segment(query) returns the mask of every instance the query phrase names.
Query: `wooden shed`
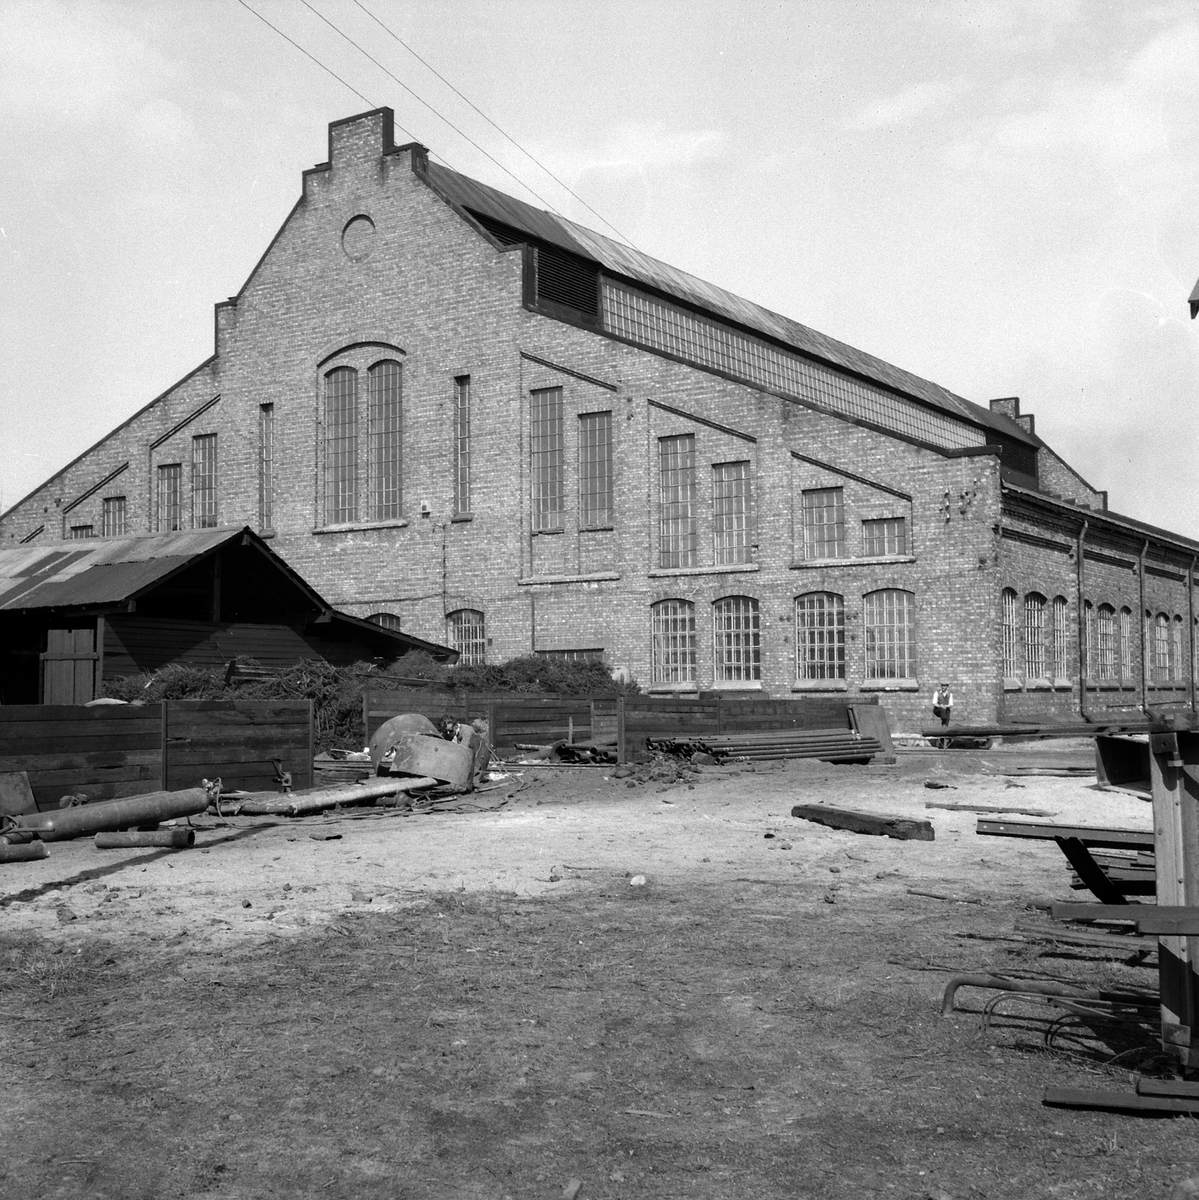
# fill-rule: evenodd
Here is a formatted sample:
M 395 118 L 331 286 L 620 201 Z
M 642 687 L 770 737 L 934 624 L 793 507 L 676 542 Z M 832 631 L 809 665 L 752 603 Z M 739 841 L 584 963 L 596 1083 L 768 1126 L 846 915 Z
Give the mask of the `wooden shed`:
M 424 650 L 443 662 L 458 658 L 453 650 L 335 610 L 249 527 L 134 536 L 0 549 L 0 704 L 83 704 L 95 698 L 102 681 L 179 664 L 225 669 L 232 660 L 249 657 L 268 667 L 283 668 L 312 657 L 343 666 L 361 661 L 388 663 L 413 650 Z

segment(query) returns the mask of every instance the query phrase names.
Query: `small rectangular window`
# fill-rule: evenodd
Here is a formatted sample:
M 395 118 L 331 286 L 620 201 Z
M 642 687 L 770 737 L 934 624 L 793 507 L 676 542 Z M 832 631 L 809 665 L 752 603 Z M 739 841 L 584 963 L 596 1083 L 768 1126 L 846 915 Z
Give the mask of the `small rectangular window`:
M 804 490 L 802 494 L 804 525 L 804 556 L 808 559 L 842 558 L 845 554 L 843 489 L 839 487 Z
M 587 649 L 548 649 L 535 651 L 536 656 L 547 659 L 561 661 L 602 663 L 604 658 L 604 648 L 589 648 Z
M 714 564 L 721 565 L 747 563 L 751 561 L 749 461 L 713 464 L 713 520 Z
M 217 434 L 196 435 L 192 440 L 192 528 L 215 528 L 218 522 L 217 463 Z
M 157 532 L 179 531 L 182 527 L 182 463 L 160 465 L 157 470 L 156 518 L 155 527 Z
M 696 447 L 695 434 L 659 438 L 660 462 L 660 529 L 659 568 L 684 568 L 697 566 L 697 531 L 695 459 Z
M 530 409 L 531 430 L 532 528 L 534 532 L 556 532 L 564 529 L 564 444 L 562 387 L 532 390 Z
M 864 555 L 869 556 L 895 556 L 908 554 L 907 523 L 905 517 L 864 520 L 863 525 Z
M 273 511 L 274 503 L 274 403 L 260 404 L 259 439 L 259 524 L 261 529 L 269 531 L 274 529 Z
M 579 522 L 582 528 L 608 527 L 613 524 L 612 412 L 583 413 L 579 417 Z
M 469 375 L 455 377 L 453 447 L 453 514 L 461 516 L 471 514 L 471 449 L 470 436 L 471 379 Z
M 102 536 L 106 537 L 123 536 L 128 532 L 127 519 L 127 505 L 125 496 L 105 497 L 102 502 Z
M 86 524 L 84 525 L 74 525 L 70 527 L 69 534 L 70 539 L 89 539 L 95 537 L 93 524 Z

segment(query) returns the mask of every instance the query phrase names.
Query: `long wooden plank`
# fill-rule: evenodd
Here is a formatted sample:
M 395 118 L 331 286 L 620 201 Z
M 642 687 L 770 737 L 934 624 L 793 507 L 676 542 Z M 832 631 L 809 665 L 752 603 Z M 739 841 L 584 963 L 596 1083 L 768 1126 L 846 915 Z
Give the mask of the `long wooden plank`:
M 31 739 L 24 743 L 7 743 L 0 746 L 0 759 L 22 759 L 31 760 L 37 757 L 60 755 L 64 753 L 87 754 L 108 752 L 143 751 L 161 748 L 158 730 L 124 737 L 113 735 L 105 737 L 67 737 L 51 739 Z
M 1193 936 L 1199 933 L 1199 907 L 1143 904 L 1115 905 L 1067 903 L 1054 903 L 1050 910 L 1052 919 L 1082 921 L 1121 921 L 1133 923 L 1141 934 L 1156 936 Z
M 1113 848 L 1154 848 L 1154 836 L 1152 832 L 1100 827 L 1057 825 L 1038 823 L 993 820 L 980 818 L 975 826 L 978 835 L 1016 837 L 1043 840 L 1052 840 L 1058 837 L 1077 837 L 1084 845 Z
M 930 821 L 889 814 L 866 813 L 823 805 L 797 805 L 790 810 L 792 816 L 835 828 L 858 833 L 890 837 L 899 840 L 914 840 L 931 841 L 936 838 Z
M 1167 1079 L 1150 1079 L 1142 1077 L 1137 1080 L 1136 1089 L 1138 1095 L 1147 1096 L 1163 1096 L 1192 1098 L 1199 1099 L 1199 1080 Z
M 0 726 L 9 723 L 77 722 L 82 721 L 135 720 L 148 715 L 159 716 L 160 704 L 144 705 L 97 705 L 92 707 L 76 705 L 0 705 Z
M 1131 1092 L 1118 1092 L 1105 1090 L 1061 1087 L 1050 1087 L 1044 1093 L 1043 1102 L 1046 1106 L 1122 1112 L 1190 1113 L 1199 1115 L 1199 1098 L 1192 1099 L 1182 1096 L 1159 1096 L 1141 1095 Z
M 26 770 L 30 772 L 61 771 L 84 772 L 91 770 L 107 768 L 118 768 L 130 763 L 159 762 L 160 755 L 157 749 L 127 751 L 116 748 L 105 751 L 94 751 L 80 754 L 68 753 L 53 755 L 17 756 L 0 758 L 0 771 Z

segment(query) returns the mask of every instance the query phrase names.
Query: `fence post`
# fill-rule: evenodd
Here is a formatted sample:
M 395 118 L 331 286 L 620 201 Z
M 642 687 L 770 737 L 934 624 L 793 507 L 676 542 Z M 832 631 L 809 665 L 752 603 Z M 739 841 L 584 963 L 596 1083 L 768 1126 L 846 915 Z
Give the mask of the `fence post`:
M 622 694 L 618 697 L 617 710 L 617 748 L 618 764 L 623 764 L 627 762 L 625 739 L 625 698 Z
M 168 741 L 169 722 L 168 715 L 170 702 L 164 699 L 161 703 L 160 736 L 161 742 L 161 774 L 160 785 L 162 790 L 166 791 L 170 790 L 169 776 Z

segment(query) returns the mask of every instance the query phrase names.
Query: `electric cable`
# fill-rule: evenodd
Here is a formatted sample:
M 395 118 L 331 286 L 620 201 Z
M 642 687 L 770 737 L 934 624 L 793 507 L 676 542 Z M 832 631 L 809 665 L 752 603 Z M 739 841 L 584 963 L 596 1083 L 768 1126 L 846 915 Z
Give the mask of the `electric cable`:
M 355 4 L 447 87 L 549 177 L 629 245 L 634 246 L 633 242 L 568 185 L 557 176 L 519 143 L 448 80 L 359 0 L 352 0 Z

